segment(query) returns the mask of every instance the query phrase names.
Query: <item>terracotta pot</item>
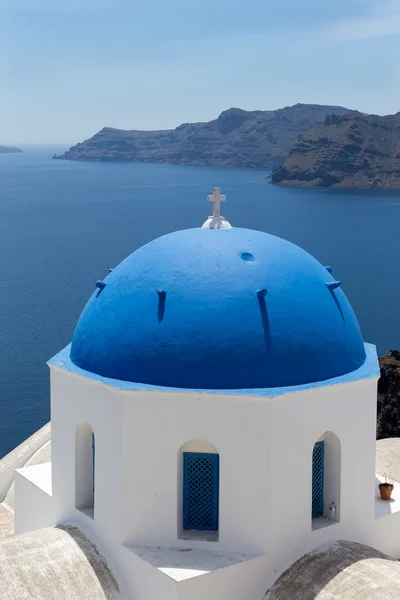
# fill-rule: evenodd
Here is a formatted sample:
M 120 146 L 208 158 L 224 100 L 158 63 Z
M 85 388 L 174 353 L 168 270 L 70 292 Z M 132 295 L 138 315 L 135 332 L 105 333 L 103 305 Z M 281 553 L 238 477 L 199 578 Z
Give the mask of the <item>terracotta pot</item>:
M 385 500 L 389 500 L 391 499 L 391 495 L 394 488 L 395 487 L 391 484 L 387 483 L 383 483 L 379 484 L 379 487 L 381 499 Z

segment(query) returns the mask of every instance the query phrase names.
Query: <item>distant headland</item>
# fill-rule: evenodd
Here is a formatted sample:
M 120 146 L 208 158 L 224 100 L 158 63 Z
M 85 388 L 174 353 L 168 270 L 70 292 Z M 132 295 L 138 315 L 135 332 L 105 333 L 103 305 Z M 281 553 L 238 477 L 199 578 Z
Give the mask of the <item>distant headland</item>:
M 87 140 L 77 144 L 61 155 L 54 155 L 53 158 L 82 161 L 105 161 L 144 162 L 197 165 L 233 166 L 271 170 L 271 180 L 273 184 L 303 187 L 381 188 L 400 189 L 400 113 L 386 116 L 370 115 L 338 106 L 310 104 L 298 104 L 272 111 L 247 111 L 237 108 L 232 108 L 225 111 L 215 120 L 205 123 L 185 123 L 172 130 L 152 131 L 123 130 L 106 127 Z
M 0 145 L 0 153 L 21 153 L 24 151 L 21 149 L 16 147 L 12 147 L 8 146 Z
M 105 161 L 148 162 L 193 165 L 207 165 L 249 167 L 271 169 L 281 164 L 296 141 L 300 133 L 315 122 L 323 122 L 328 114 L 345 114 L 348 110 L 342 107 L 311 104 L 297 104 L 290 107 L 268 111 L 257 110 L 247 111 L 237 108 L 232 108 L 225 111 L 215 120 L 204 123 L 185 123 L 172 130 L 150 131 L 123 130 L 106 127 L 87 140 L 72 147 L 62 155 L 56 155 L 52 158 L 85 161 Z

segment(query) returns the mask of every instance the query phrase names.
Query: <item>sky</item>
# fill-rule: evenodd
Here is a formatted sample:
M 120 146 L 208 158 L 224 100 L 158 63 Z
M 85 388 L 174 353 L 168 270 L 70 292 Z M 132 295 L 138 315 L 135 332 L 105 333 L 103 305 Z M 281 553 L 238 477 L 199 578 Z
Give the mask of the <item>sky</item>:
M 0 144 L 61 144 L 68 146 L 88 138 L 105 126 L 127 129 L 154 129 L 173 128 L 184 122 L 206 121 L 216 118 L 222 111 L 234 106 L 246 109 L 274 109 L 300 102 L 340 105 L 377 114 L 400 112 L 400 0 L 0 0 Z

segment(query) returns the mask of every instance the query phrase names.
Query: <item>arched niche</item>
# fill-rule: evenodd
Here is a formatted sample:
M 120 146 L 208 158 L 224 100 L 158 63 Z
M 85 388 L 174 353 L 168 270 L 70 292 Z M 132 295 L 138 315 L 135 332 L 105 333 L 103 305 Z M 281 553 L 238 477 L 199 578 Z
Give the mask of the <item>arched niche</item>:
M 93 518 L 94 512 L 95 484 L 95 438 L 93 430 L 89 423 L 84 422 L 77 424 L 75 432 L 75 504 L 76 508 L 83 511 Z
M 218 541 L 219 529 L 219 453 L 217 447 L 205 439 L 198 438 L 184 442 L 179 449 L 177 455 L 177 534 L 179 539 L 192 539 L 208 541 Z M 189 505 L 189 497 L 193 498 L 193 494 L 198 494 L 197 500 L 198 514 L 202 513 L 201 502 L 205 496 L 207 501 L 206 519 L 200 518 L 197 523 L 192 504 Z M 191 483 L 190 472 L 194 465 L 198 465 L 202 474 L 204 466 L 206 474 L 196 489 L 190 489 Z M 200 478 L 196 478 L 197 483 Z
M 312 529 L 317 529 L 323 526 L 332 524 L 340 521 L 341 499 L 341 444 L 337 435 L 330 431 L 326 431 L 316 440 L 313 446 L 311 459 L 312 469 L 312 505 L 311 509 L 312 523 Z M 330 520 L 330 507 L 333 502 L 336 508 L 334 521 Z

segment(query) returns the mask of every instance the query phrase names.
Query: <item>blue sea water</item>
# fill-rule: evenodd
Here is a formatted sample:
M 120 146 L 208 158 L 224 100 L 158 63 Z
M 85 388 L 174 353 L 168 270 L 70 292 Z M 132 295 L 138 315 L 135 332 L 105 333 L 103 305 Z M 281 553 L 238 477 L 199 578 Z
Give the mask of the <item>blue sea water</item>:
M 380 355 L 400 345 L 400 298 L 399 253 L 400 191 L 374 191 L 312 190 L 275 187 L 268 183 L 265 171 L 233 168 L 176 166 L 151 164 L 83 163 L 51 160 L 52 154 L 60 148 L 26 148 L 23 154 L 0 154 L 0 457 L 49 420 L 49 375 L 46 361 L 71 340 L 76 322 L 97 280 L 105 277 L 108 271 L 135 249 L 156 237 L 177 229 L 200 226 L 211 211 L 205 197 L 216 186 L 220 186 L 229 199 L 223 206 L 223 213 L 233 225 L 263 230 L 293 241 L 315 255 L 322 263 L 332 265 L 334 277 L 343 281 L 343 287 L 357 314 L 365 340 L 377 344 Z

